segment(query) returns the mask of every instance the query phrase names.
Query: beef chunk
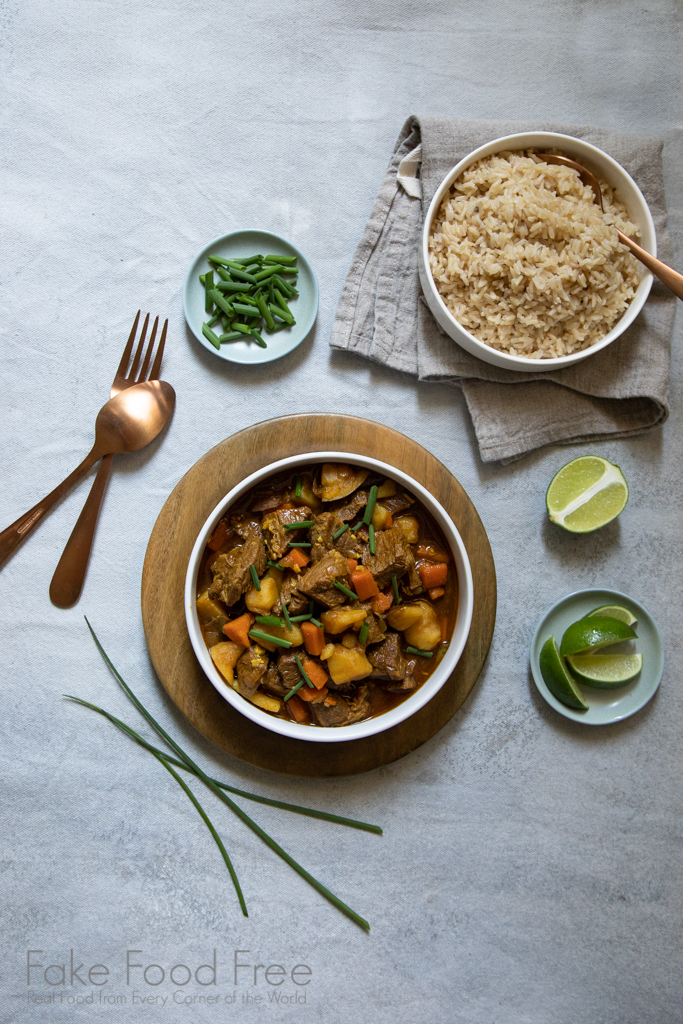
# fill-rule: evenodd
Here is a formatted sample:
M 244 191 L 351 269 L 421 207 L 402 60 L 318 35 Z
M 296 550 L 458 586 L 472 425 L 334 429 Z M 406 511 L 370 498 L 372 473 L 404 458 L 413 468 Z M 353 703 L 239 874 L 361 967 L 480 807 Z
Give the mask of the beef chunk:
M 347 558 L 354 558 L 358 560 L 362 557 L 362 548 L 361 539 L 358 534 L 347 530 L 335 541 L 335 548 L 341 552 Z
M 307 571 L 305 575 L 298 583 L 298 590 L 330 608 L 345 603 L 347 599 L 346 595 L 334 585 L 334 579 L 345 583 L 348 576 L 348 564 L 346 558 L 334 548 Z
M 251 585 L 250 565 L 254 565 L 260 577 L 266 569 L 266 555 L 259 521 L 249 520 L 233 522 L 233 527 L 243 540 L 243 544 L 236 545 L 227 552 L 219 555 L 212 567 L 213 581 L 209 589 L 209 596 L 218 597 L 227 605 L 232 606 Z
M 277 664 L 274 660 L 269 660 L 268 667 L 261 681 L 261 689 L 267 693 L 279 697 L 284 697 L 292 687 L 287 688 L 284 683 L 280 674 Z
M 284 694 L 289 692 L 301 679 L 301 673 L 297 665 L 295 660 L 297 652 L 293 650 L 288 650 L 280 649 L 278 656 L 277 667 L 283 684 L 285 688 Z
M 273 561 L 280 558 L 286 553 L 288 542 L 299 539 L 301 531 L 285 530 L 284 525 L 303 522 L 308 519 L 311 511 L 307 508 L 292 508 L 280 510 L 269 515 L 263 517 L 263 529 L 269 556 Z
M 362 564 L 370 570 L 380 590 L 391 582 L 392 575 L 396 575 L 397 579 L 415 567 L 414 556 L 399 526 L 395 526 L 388 530 L 377 531 L 375 535 L 376 555 L 371 555 L 368 547 L 364 551 Z M 419 576 L 415 574 L 419 584 Z
M 417 688 L 417 684 L 413 676 L 407 675 L 406 678 L 400 681 L 392 681 L 382 682 L 381 684 L 385 690 L 395 693 L 402 693 L 409 692 Z
M 350 499 L 344 499 L 331 505 L 331 511 L 335 513 L 342 522 L 347 522 L 353 519 L 366 506 L 370 492 L 363 490 L 358 490 Z
M 236 666 L 237 676 L 237 688 L 239 693 L 246 698 L 252 697 L 255 693 L 261 679 L 268 667 L 268 655 L 258 644 L 254 644 L 245 650 L 239 659 Z
M 271 614 L 281 616 L 283 604 L 287 606 L 290 615 L 297 615 L 306 613 L 308 610 L 309 602 L 308 598 L 301 594 L 297 588 L 301 577 L 293 574 L 286 577 L 283 583 L 279 597 L 272 610 Z
M 338 550 L 347 558 L 351 557 L 360 558 L 361 554 L 361 546 L 356 535 L 348 529 L 335 540 L 333 535 L 345 524 L 335 512 L 324 512 L 319 515 L 313 517 L 314 526 L 310 530 L 310 538 L 312 542 L 311 556 L 313 564 L 317 563 L 326 554 L 334 548 Z
M 361 602 L 359 607 L 366 611 L 366 621 L 368 624 L 368 629 L 367 644 L 375 644 L 382 640 L 387 630 L 387 626 L 383 617 L 374 613 L 372 610 L 371 601 Z
M 382 499 L 382 505 L 395 516 L 402 511 L 408 508 L 414 503 L 415 499 L 404 492 L 391 497 Z
M 398 633 L 393 632 L 388 634 L 382 642 L 366 650 L 366 656 L 373 666 L 371 678 L 388 679 L 392 681 L 404 680 L 407 673 L 407 667 L 401 646 L 401 639 Z
M 363 685 L 359 687 L 355 697 L 349 698 L 335 694 L 335 705 L 327 705 L 323 702 L 319 703 L 311 703 L 310 707 L 319 725 L 327 727 L 336 727 L 348 725 L 363 719 L 369 714 L 370 708 L 367 698 L 367 686 Z

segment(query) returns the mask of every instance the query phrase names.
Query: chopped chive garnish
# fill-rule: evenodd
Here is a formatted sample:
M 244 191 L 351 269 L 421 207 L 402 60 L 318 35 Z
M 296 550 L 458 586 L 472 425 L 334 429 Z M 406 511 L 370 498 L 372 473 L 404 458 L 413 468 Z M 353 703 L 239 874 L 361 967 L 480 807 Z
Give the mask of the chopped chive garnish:
M 322 628 L 322 624 L 321 621 L 312 616 L 311 616 L 310 620 L 313 624 L 319 628 Z
M 361 526 L 365 525 L 362 519 L 357 525 L 351 528 L 351 532 L 355 532 L 361 528 Z
M 299 656 L 295 654 L 295 660 L 304 680 L 310 688 L 315 688 L 304 669 L 301 661 Z
M 260 592 L 261 587 L 258 575 L 255 567 L 252 563 L 250 566 L 250 571 L 253 583 L 256 590 Z
M 279 569 L 279 570 L 284 571 L 286 567 L 284 567 L 277 562 L 269 560 L 267 563 L 268 566 Z
M 360 645 L 365 645 L 368 637 L 369 631 L 369 624 L 366 619 L 362 624 L 359 633 L 358 639 Z
M 369 528 L 369 547 L 371 555 L 376 555 L 375 535 L 375 531 L 374 526 L 370 523 Z
M 292 625 L 290 617 L 286 605 L 282 604 L 282 610 L 284 619 L 287 630 L 291 632 L 292 630 Z
M 220 342 L 218 338 L 211 328 L 204 322 L 202 325 L 202 333 L 210 342 L 216 349 L 220 349 Z
M 312 521 L 307 520 L 297 523 L 285 524 L 284 527 L 285 530 L 293 530 L 298 529 L 309 528 L 314 525 Z
M 397 578 L 395 574 L 394 574 L 391 579 L 394 596 L 395 602 L 397 605 L 401 603 L 401 599 L 399 594 L 398 587 Z
M 285 620 L 276 616 L 270 615 L 266 615 L 262 616 L 256 616 L 255 621 L 260 624 L 269 625 L 285 628 L 286 624 Z
M 297 693 L 297 692 L 305 682 L 303 676 L 296 685 L 289 691 L 284 698 L 284 701 L 287 702 L 291 697 Z
M 377 497 L 378 489 L 378 485 L 373 485 L 370 490 L 369 496 L 363 518 L 364 525 L 369 525 L 373 514 Z
M 293 645 L 291 642 L 257 630 L 251 630 L 248 635 L 253 638 L 259 640 L 263 640 L 278 646 L 289 648 Z
M 301 615 L 290 617 L 290 622 L 296 623 L 311 620 L 313 616 L 309 613 Z
M 428 652 L 417 649 L 411 646 L 407 646 L 406 649 L 407 652 L 424 658 L 433 658 L 433 652 Z
M 337 580 L 333 581 L 334 586 L 340 590 L 350 598 L 354 600 L 359 600 L 358 595 L 342 584 Z
M 302 494 L 302 478 L 299 476 L 297 476 L 296 481 L 295 490 L 295 494 L 296 498 L 300 498 Z
M 310 542 L 288 542 L 288 547 L 293 548 L 311 548 L 312 546 Z
M 333 534 L 333 540 L 338 539 L 345 531 L 349 529 L 349 523 L 345 524 Z

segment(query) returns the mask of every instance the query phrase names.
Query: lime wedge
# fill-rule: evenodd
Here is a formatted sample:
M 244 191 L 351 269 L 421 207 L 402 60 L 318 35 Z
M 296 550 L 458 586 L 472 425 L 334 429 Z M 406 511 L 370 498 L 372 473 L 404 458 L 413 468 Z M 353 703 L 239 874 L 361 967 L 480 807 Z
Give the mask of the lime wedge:
M 573 654 L 586 653 L 629 639 L 634 639 L 637 635 L 631 626 L 617 619 L 613 618 L 595 616 L 581 619 L 569 626 L 562 638 L 560 649 L 562 656 L 566 657 Z
M 594 610 L 585 617 L 592 618 L 597 616 L 618 619 L 630 626 L 636 626 L 637 618 L 630 610 L 624 607 L 615 605 L 602 606 Z
M 546 506 L 551 521 L 573 533 L 584 533 L 591 532 L 607 524 L 622 512 L 627 502 L 629 494 L 627 483 L 619 467 L 599 456 L 583 456 L 569 462 L 553 477 L 546 494 Z
M 634 679 L 642 671 L 643 657 L 641 653 L 636 654 L 584 654 L 568 655 L 567 660 L 571 673 L 583 684 L 599 688 L 615 688 L 624 685 Z
M 553 635 L 545 643 L 540 653 L 539 660 L 539 666 L 544 680 L 550 692 L 561 702 L 570 707 L 585 710 L 589 708 L 578 687 L 567 671 Z

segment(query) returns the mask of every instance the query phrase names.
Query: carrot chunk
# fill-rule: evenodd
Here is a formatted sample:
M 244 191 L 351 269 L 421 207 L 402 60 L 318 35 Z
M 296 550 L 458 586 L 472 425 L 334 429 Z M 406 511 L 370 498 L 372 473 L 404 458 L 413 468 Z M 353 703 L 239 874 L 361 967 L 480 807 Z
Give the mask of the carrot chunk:
M 351 573 L 351 582 L 360 600 L 363 601 L 379 596 L 379 589 L 375 580 L 370 571 L 364 567 L 360 567 Z
M 416 551 L 417 558 L 426 558 L 433 561 L 446 562 L 450 560 L 448 554 L 441 549 L 432 544 L 418 544 Z
M 348 567 L 349 569 L 349 573 L 352 574 L 356 569 L 358 564 L 357 559 L 347 558 Z
M 287 555 L 279 560 L 279 565 L 299 571 L 303 567 L 307 565 L 310 559 L 310 555 L 306 554 L 304 549 L 298 548 L 293 548 Z
M 303 668 L 316 689 L 320 690 L 324 687 L 328 679 L 328 675 L 320 664 L 306 657 L 303 662 Z
M 447 564 L 440 563 L 435 565 L 424 564 L 419 567 L 418 571 L 424 587 L 428 589 L 442 586 L 446 583 L 448 568 Z
M 249 631 L 252 627 L 256 617 L 251 612 L 246 612 L 235 619 L 230 621 L 223 626 L 223 632 L 233 641 L 246 647 L 250 647 L 250 639 L 248 635 Z
M 382 614 L 390 608 L 393 602 L 393 592 L 388 594 L 384 592 L 380 592 L 378 595 L 372 598 L 371 605 L 372 611 L 376 614 Z
M 226 543 L 233 531 L 228 525 L 225 519 L 221 519 L 212 533 L 207 545 L 212 551 L 219 551 Z
M 327 696 L 328 692 L 327 687 L 323 686 L 323 688 L 319 690 L 317 688 L 311 689 L 306 684 L 301 687 L 298 693 L 302 700 L 308 702 Z
M 300 628 L 304 638 L 304 645 L 308 655 L 319 656 L 324 648 L 325 644 L 324 630 L 310 622 L 301 622 Z
M 431 600 L 436 600 L 444 595 L 445 591 L 443 587 L 435 587 L 428 590 L 428 595 Z
M 292 716 L 297 723 L 309 722 L 309 712 L 305 705 L 295 693 L 286 703 L 286 706 L 289 710 Z

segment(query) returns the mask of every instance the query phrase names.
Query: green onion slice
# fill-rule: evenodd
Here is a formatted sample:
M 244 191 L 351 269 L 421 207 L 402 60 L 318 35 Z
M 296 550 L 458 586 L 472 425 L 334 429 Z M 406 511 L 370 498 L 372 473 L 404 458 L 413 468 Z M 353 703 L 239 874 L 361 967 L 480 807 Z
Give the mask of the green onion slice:
M 286 570 L 286 567 L 284 567 L 277 562 L 269 560 L 267 563 L 268 566 L 279 569 L 279 570 L 284 571 Z
M 298 616 L 294 616 L 290 617 L 290 622 L 296 623 L 311 620 L 312 618 L 311 612 L 307 614 L 303 614 Z
M 370 490 L 369 496 L 362 521 L 365 525 L 369 525 L 373 514 L 377 497 L 378 489 L 378 485 L 373 485 Z
M 433 658 L 433 652 L 428 652 L 420 650 L 410 646 L 406 646 L 406 652 L 425 658 Z
M 254 621 L 266 625 L 277 626 L 283 628 L 287 627 L 284 619 L 271 615 L 265 615 L 263 616 L 256 616 Z
M 345 524 L 333 534 L 333 540 L 338 539 L 345 531 L 349 529 L 349 523 Z
M 311 542 L 288 542 L 288 547 L 293 548 L 311 548 L 312 546 Z
M 401 603 L 401 598 L 399 594 L 398 587 L 397 578 L 395 574 L 394 574 L 391 579 L 394 596 L 395 602 L 397 605 Z
M 250 571 L 253 583 L 256 590 L 260 592 L 261 587 L 258 575 L 255 567 L 252 563 L 250 566 Z
M 315 688 L 304 669 L 301 661 L 299 656 L 295 654 L 295 660 L 304 680 L 310 688 Z
M 302 494 L 302 480 L 301 476 L 297 476 L 296 481 L 295 490 L 295 494 L 296 498 L 300 498 Z
M 358 601 L 359 600 L 358 595 L 342 584 L 338 581 L 334 579 L 333 584 L 351 599 Z
M 280 646 L 288 649 L 292 646 L 292 642 L 271 635 L 258 630 L 251 630 L 248 635 L 253 638 L 259 640 L 264 640 L 278 646 Z
M 282 610 L 284 619 L 287 630 L 291 632 L 292 630 L 292 625 L 290 617 L 286 605 L 282 604 Z
M 358 638 L 360 645 L 364 645 L 366 643 L 369 632 L 369 624 L 366 619 L 362 624 L 360 629 Z
M 312 616 L 311 615 L 310 621 L 317 627 L 322 629 L 322 622 L 314 617 Z
M 369 547 L 371 555 L 376 555 L 375 533 L 375 529 L 371 523 L 369 526 Z
M 288 524 L 283 525 L 284 530 L 293 530 L 298 529 L 309 528 L 313 526 L 313 521 L 306 520 L 301 522 Z
M 298 683 L 294 686 L 284 698 L 285 702 L 289 700 L 293 695 L 297 693 L 297 692 L 305 682 L 303 676 Z

